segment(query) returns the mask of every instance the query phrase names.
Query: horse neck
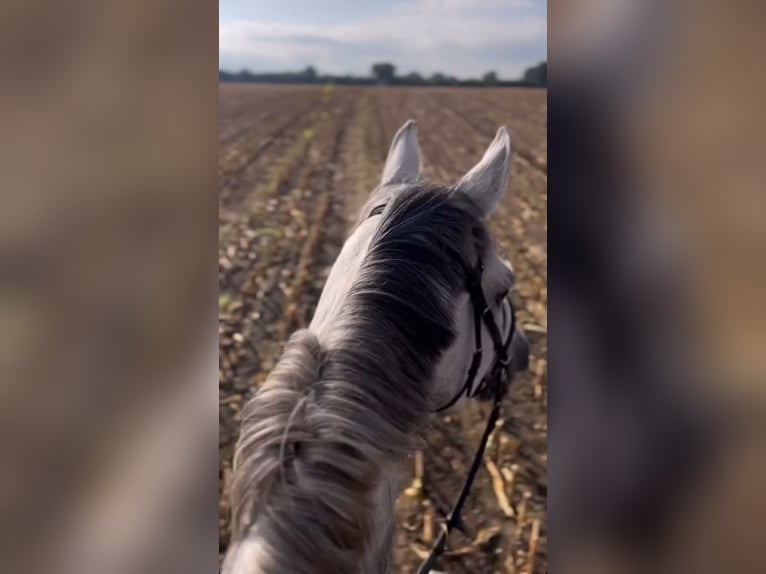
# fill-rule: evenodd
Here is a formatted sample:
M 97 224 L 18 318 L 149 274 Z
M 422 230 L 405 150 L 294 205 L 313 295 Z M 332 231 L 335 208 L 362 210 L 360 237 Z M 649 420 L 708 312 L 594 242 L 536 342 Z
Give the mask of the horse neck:
M 342 375 L 349 373 L 348 357 L 329 359 L 316 337 L 308 331 L 300 331 L 291 338 L 279 363 L 262 387 L 244 408 L 232 482 L 233 538 L 226 574 L 251 574 L 267 572 L 333 571 L 342 574 L 381 574 L 390 571 L 393 537 L 394 503 L 398 486 L 398 468 L 409 452 L 404 447 L 412 442 L 413 425 L 397 428 L 396 400 L 390 399 L 385 409 L 364 399 L 373 381 L 360 376 L 358 382 Z
M 367 550 L 358 563 L 358 568 L 353 574 L 388 574 L 392 571 L 395 527 L 395 504 L 400 482 L 400 471 L 398 467 L 393 467 L 382 474 L 381 479 L 374 492 L 373 501 L 375 512 L 373 530 Z M 273 560 L 271 549 L 265 544 L 257 523 L 245 539 L 231 541 L 221 574 L 262 574 L 270 571 Z M 335 572 L 346 572 L 341 565 L 329 570 Z

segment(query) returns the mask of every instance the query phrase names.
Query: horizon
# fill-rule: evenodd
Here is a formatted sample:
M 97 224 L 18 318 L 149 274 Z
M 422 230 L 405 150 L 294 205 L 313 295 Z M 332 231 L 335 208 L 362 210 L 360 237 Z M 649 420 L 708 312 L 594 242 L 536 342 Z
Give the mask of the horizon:
M 334 74 L 326 72 L 313 66 L 307 66 L 297 69 L 290 70 L 286 69 L 271 71 L 254 70 L 246 68 L 238 69 L 227 69 L 219 66 L 219 73 L 223 72 L 232 75 L 247 73 L 257 76 L 271 74 L 277 75 L 282 74 L 297 74 L 311 67 L 315 69 L 317 76 L 322 77 L 326 76 L 333 77 L 373 78 L 374 76 L 371 70 L 363 74 Z M 443 76 L 457 79 L 459 81 L 463 81 L 474 80 L 481 81 L 484 74 L 496 70 L 489 70 L 475 76 L 454 76 L 437 71 L 433 72 L 423 72 L 416 70 L 411 70 L 405 73 L 402 72 L 395 62 L 387 62 L 394 65 L 396 70 L 396 77 L 401 78 L 413 73 L 417 74 L 423 78 L 427 79 L 438 73 L 442 73 Z M 505 77 L 498 73 L 497 77 L 499 81 L 518 81 L 522 80 L 523 71 L 519 77 Z M 543 60 L 524 69 L 532 68 L 548 63 Z
M 521 79 L 525 70 L 547 61 L 547 4 L 544 0 L 392 0 L 386 3 L 362 3 L 349 0 L 326 0 L 320 3 L 309 0 L 295 0 L 289 3 L 275 0 L 262 0 L 257 7 L 241 0 L 221 0 L 219 4 L 219 70 L 234 73 L 245 71 L 255 74 L 300 71 L 312 66 L 320 75 L 370 77 L 373 62 L 389 62 L 396 66 L 397 75 L 402 76 L 415 72 L 426 78 L 436 73 L 463 79 L 480 78 L 490 70 L 505 80 Z

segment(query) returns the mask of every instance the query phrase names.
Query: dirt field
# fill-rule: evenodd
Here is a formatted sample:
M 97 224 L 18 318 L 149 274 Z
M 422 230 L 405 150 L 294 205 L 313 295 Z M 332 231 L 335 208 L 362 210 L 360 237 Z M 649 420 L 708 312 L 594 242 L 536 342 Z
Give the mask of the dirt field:
M 489 227 L 516 271 L 517 283 L 513 296 L 519 321 L 524 327 L 532 344 L 530 371 L 516 380 L 506 401 L 502 423 L 496 432 L 464 513 L 468 534 L 453 533 L 448 554 L 440 560 L 439 570 L 447 573 L 547 572 L 545 503 L 547 494 L 546 455 L 546 303 L 546 220 L 547 202 L 546 91 L 526 89 L 361 88 L 284 87 L 221 84 L 220 88 L 219 241 L 220 427 L 220 483 L 223 490 L 237 433 L 239 409 L 274 365 L 290 332 L 308 323 L 330 267 L 340 249 L 356 212 L 378 180 L 390 141 L 397 128 L 409 117 L 417 120 L 425 177 L 436 182 L 452 182 L 478 161 L 501 123 L 512 131 L 514 153 L 509 193 L 494 215 Z M 438 531 L 439 514 L 448 510 L 458 493 L 482 431 L 487 409 L 473 404 L 458 416 L 435 418 L 424 438 L 423 450 L 407 463 L 398 509 L 395 572 L 409 573 L 419 564 Z M 220 551 L 228 544 L 228 509 L 223 495 L 220 504 Z

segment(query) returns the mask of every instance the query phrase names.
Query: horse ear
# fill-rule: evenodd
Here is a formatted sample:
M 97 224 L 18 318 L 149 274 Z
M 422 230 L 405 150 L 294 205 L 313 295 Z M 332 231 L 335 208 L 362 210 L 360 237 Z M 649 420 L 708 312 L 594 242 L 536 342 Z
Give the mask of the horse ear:
M 500 127 L 494 139 L 486 151 L 482 159 L 465 175 L 461 178 L 456 187 L 470 196 L 479 207 L 483 216 L 488 217 L 507 188 L 511 158 L 511 144 L 509 132 L 506 127 Z
M 381 179 L 381 185 L 386 185 L 413 182 L 417 180 L 420 172 L 420 165 L 421 159 L 419 146 L 417 141 L 416 122 L 410 118 L 396 133 L 390 147 Z

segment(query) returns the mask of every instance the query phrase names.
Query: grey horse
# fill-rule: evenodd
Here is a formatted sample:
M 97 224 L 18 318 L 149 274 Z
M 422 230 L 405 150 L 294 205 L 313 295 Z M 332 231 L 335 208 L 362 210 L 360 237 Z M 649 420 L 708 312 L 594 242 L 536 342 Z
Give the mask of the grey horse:
M 502 336 L 510 336 L 512 319 L 507 294 L 514 282 L 513 270 L 501 260 L 484 223 L 508 187 L 511 146 L 509 132 L 501 127 L 479 163 L 452 186 L 435 186 L 419 181 L 421 158 L 414 120 L 400 127 L 390 147 L 380 184 L 372 193 L 332 269 L 309 327 L 292 334 L 277 366 L 244 408 L 231 485 L 232 540 L 223 564 L 223 574 L 384 574 L 391 570 L 395 504 L 400 468 L 432 411 L 460 393 L 475 349 L 474 311 L 466 289 L 465 269 L 483 261 L 482 288 Z M 529 345 L 520 329 L 511 337 L 512 371 L 525 367 Z M 479 365 L 478 379 L 490 369 L 495 357 L 487 351 Z M 493 349 L 486 326 L 480 331 L 484 348 Z M 464 396 L 451 408 L 457 408 L 466 401 Z

